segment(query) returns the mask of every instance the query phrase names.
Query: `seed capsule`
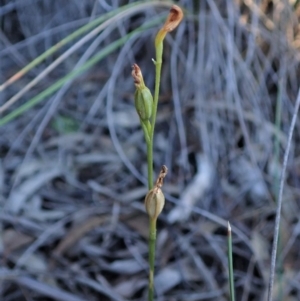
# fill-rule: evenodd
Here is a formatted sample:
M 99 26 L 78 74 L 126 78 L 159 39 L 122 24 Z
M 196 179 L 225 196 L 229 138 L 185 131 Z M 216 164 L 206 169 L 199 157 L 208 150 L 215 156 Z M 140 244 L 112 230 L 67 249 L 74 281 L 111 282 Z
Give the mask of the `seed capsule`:
M 148 214 L 151 219 L 157 219 L 163 208 L 165 203 L 165 198 L 163 193 L 161 189 L 157 187 L 155 187 L 148 192 L 145 198 L 145 207 Z
M 144 89 L 137 89 L 135 93 L 135 107 L 137 112 L 139 116 L 142 121 L 145 121 L 150 119 L 152 115 L 153 102 L 153 98 L 151 93 L 149 89 L 146 87 L 142 88 Z
M 153 98 L 151 93 L 149 89 L 145 86 L 141 70 L 137 64 L 132 65 L 132 74 L 136 88 L 136 91 L 134 96 L 135 100 L 135 107 L 139 116 L 141 120 L 142 121 L 146 121 L 150 119 L 152 115 L 153 105 Z

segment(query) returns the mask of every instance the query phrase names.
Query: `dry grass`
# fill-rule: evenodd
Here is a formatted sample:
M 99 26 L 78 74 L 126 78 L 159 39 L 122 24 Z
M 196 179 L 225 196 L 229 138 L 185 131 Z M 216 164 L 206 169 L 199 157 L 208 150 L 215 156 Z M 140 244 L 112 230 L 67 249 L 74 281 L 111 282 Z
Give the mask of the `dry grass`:
M 167 204 L 158 225 L 157 267 L 156 288 L 159 301 L 228 300 L 226 241 L 226 220 L 232 223 L 237 300 L 265 300 L 271 254 L 278 184 L 287 137 L 299 85 L 299 8 L 294 8 L 283 1 L 263 1 L 257 6 L 255 1 L 193 1 L 183 0 L 177 2 L 187 10 L 185 21 L 166 41 L 162 80 L 162 92 L 158 115 L 154 156 L 156 171 L 163 163 L 170 169 L 165 186 Z M 4 301 L 47 300 L 145 300 L 147 288 L 147 234 L 148 220 L 143 207 L 143 199 L 146 192 L 146 158 L 142 132 L 133 104 L 134 88 L 130 74 L 134 61 L 141 65 L 148 87 L 154 86 L 154 69 L 151 59 L 154 55 L 153 39 L 156 27 L 127 42 L 122 49 L 113 53 L 92 69 L 64 86 L 56 94 L 0 129 L 0 215 L 2 227 L 0 234 L 2 257 L 0 271 L 0 299 Z M 19 0 L 3 2 L 0 7 L 1 22 L 0 41 L 0 84 L 48 48 L 89 20 L 111 9 L 110 2 L 116 8 L 127 1 L 78 1 L 50 1 Z M 300 126 L 297 121 L 287 168 L 286 185 L 284 191 L 279 255 L 282 261 L 275 284 L 274 297 L 278 300 L 300 300 L 299 248 Z M 96 52 L 163 10 L 150 8 L 147 12 L 111 25 L 98 36 L 99 44 L 86 45 L 68 58 L 40 83 L 24 95 L 10 110 L 25 102 L 71 70 L 90 51 Z M 0 94 L 0 105 L 19 91 L 55 59 L 56 54 Z

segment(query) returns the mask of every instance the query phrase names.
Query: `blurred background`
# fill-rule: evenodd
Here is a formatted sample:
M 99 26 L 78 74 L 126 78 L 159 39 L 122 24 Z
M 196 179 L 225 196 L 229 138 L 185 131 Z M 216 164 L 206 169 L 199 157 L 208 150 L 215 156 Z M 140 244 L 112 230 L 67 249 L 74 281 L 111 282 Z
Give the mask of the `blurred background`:
M 134 87 L 130 68 L 135 62 L 141 67 L 147 87 L 154 91 L 154 39 L 173 2 L 167 1 L 80 0 L 67 1 L 51 0 L 0 0 L 0 7 L 0 242 L 0 299 L 4 301 L 53 300 L 73 301 L 82 300 L 146 300 L 148 268 L 148 218 L 144 211 L 143 199 L 147 191 L 146 147 L 133 100 Z M 227 220 L 232 224 L 234 268 L 237 300 L 265 300 L 273 236 L 274 220 L 283 153 L 299 87 L 300 8 L 298 0 L 181 0 L 175 2 L 184 9 L 185 17 L 180 26 L 165 38 L 160 98 L 155 135 L 154 168 L 157 175 L 163 163 L 170 169 L 163 188 L 166 198 L 166 205 L 158 223 L 156 274 L 156 300 L 167 301 L 229 300 L 227 262 Z M 274 300 L 300 301 L 299 215 L 300 177 L 299 126 L 297 122 L 286 174 Z M 9 82 L 5 82 L 55 44 L 58 51 L 50 53 L 23 75 L 19 74 Z M 69 35 L 88 24 L 92 25 L 73 38 Z

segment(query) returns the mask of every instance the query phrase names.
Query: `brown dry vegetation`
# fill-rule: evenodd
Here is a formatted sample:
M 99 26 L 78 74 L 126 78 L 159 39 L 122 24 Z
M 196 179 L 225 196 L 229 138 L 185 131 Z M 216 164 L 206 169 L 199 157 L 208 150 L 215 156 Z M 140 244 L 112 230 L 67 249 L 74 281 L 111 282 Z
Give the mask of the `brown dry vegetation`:
M 166 40 L 158 118 L 155 137 L 154 160 L 156 173 L 164 163 L 170 169 L 165 182 L 166 207 L 159 219 L 156 270 L 157 301 L 228 300 L 226 224 L 229 219 L 233 229 L 234 266 L 237 300 L 265 300 L 273 235 L 275 208 L 283 154 L 299 85 L 300 38 L 298 1 L 210 0 L 179 0 L 178 4 L 186 9 L 184 22 Z M 131 76 L 131 65 L 136 62 L 141 66 L 146 84 L 152 89 L 154 82 L 154 68 L 151 60 L 154 56 L 153 40 L 158 26 L 126 41 L 125 45 L 80 76 L 66 84 L 57 92 L 0 128 L 0 178 L 1 232 L 0 299 L 4 301 L 53 300 L 73 301 L 80 300 L 145 300 L 147 289 L 147 245 L 148 219 L 144 211 L 143 200 L 146 193 L 146 151 L 141 128 L 133 104 L 134 87 Z M 44 51 L 90 20 L 127 2 L 117 1 L 2 0 L 0 7 L 0 84 Z M 300 125 L 298 121 L 288 164 L 284 193 L 278 267 L 273 300 L 300 301 L 299 215 L 300 179 Z M 45 89 L 73 69 L 76 64 L 149 19 L 168 9 L 157 6 L 109 25 L 95 40 L 86 44 L 63 62 L 4 113 L 2 117 Z M 64 51 L 68 45 L 0 93 L 0 106 L 18 92 Z

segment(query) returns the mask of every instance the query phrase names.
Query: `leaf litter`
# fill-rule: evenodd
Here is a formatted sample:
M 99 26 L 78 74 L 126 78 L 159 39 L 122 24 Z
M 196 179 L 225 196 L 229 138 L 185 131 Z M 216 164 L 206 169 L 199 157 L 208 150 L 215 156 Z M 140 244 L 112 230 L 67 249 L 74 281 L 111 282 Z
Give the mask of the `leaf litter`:
M 258 4 L 253 1 L 226 1 L 222 3 L 208 1 L 178 1 L 190 14 L 180 30 L 167 40 L 162 79 L 162 91 L 156 130 L 155 167 L 168 163 L 169 173 L 165 184 L 166 208 L 159 220 L 156 285 L 158 301 L 227 300 L 226 231 L 218 220 L 229 220 L 233 224 L 234 252 L 237 297 L 243 301 L 260 300 L 264 297 L 272 237 L 277 185 L 277 171 L 281 169 L 280 157 L 286 145 L 288 128 L 299 83 L 299 6 L 267 0 Z M 148 225 L 143 203 L 145 193 L 145 149 L 137 117 L 133 113 L 133 90 L 129 67 L 137 60 L 147 72 L 145 80 L 149 86 L 153 85 L 153 47 L 150 40 L 156 30 L 150 30 L 127 42 L 122 50 L 111 53 L 107 58 L 74 82 L 62 94 L 58 93 L 57 107 L 52 111 L 48 110 L 54 98 L 50 97 L 45 105 L 36 106 L 0 129 L 0 155 L 1 249 L 4 259 L 0 269 L 2 300 L 22 301 L 27 299 L 54 300 L 145 300 L 147 288 L 147 245 Z M 58 1 L 42 1 L 43 5 L 36 5 L 30 0 L 25 4 L 19 0 L 9 6 L 0 7 L 4 24 L 0 56 L 1 66 L 0 79 L 1 83 L 50 46 L 95 16 L 112 9 L 109 2 L 77 1 L 63 5 Z M 289 161 L 283 210 L 283 251 L 284 291 L 280 292 L 280 283 L 276 281 L 276 291 L 286 300 L 298 300 L 300 295 L 298 274 L 299 224 L 298 220 L 299 202 L 299 124 L 297 124 L 292 152 Z M 96 51 L 163 10 L 151 8 L 146 14 L 119 21 L 117 30 L 111 30 Z M 24 101 L 36 95 L 76 64 L 87 50 L 83 47 L 54 70 L 42 84 L 27 92 Z M 19 91 L 40 72 L 36 69 L 1 93 L 0 105 Z M 277 95 L 281 95 L 281 125 L 275 123 Z M 51 112 L 54 122 L 64 117 L 68 125 L 42 122 Z M 278 159 L 275 149 L 277 142 L 280 147 Z M 41 70 L 52 62 L 42 63 Z M 121 5 L 121 0 L 111 5 Z

